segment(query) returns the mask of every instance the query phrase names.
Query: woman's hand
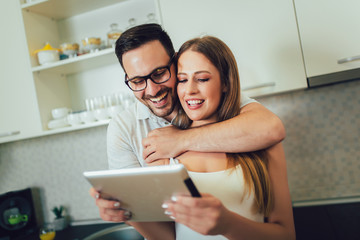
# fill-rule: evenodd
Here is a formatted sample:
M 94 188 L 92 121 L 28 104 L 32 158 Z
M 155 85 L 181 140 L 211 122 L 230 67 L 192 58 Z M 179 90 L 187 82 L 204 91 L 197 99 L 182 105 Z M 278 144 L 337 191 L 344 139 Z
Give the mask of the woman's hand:
M 202 198 L 196 198 L 188 196 L 177 196 L 173 198 L 171 202 L 167 202 L 163 204 L 163 208 L 165 209 L 165 213 L 172 219 L 176 222 L 183 224 L 187 226 L 193 230 L 204 235 L 214 235 L 223 234 L 227 225 L 226 220 L 226 216 L 229 211 L 224 207 L 220 200 L 216 198 L 210 194 L 202 193 Z
M 95 199 L 96 204 L 99 209 L 100 216 L 103 220 L 107 221 L 116 222 L 123 222 L 131 219 L 131 212 L 125 210 L 121 208 L 121 203 L 118 201 L 107 200 L 100 197 L 102 195 L 93 188 L 91 188 L 89 192 L 91 196 Z

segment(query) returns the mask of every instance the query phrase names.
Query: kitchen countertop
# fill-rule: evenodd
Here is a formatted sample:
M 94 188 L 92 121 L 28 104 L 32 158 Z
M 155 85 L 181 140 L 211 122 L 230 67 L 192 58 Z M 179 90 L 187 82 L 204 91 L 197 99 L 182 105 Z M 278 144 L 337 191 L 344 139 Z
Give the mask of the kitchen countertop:
M 292 203 L 293 207 L 300 207 L 313 206 L 326 205 L 337 204 L 352 203 L 356 203 L 360 202 L 360 196 L 349 196 L 345 197 L 328 198 L 320 199 L 310 199 L 306 200 L 294 201 Z
M 119 225 L 119 224 L 124 225 L 124 223 L 96 223 L 98 224 L 77 225 L 72 225 L 61 231 L 56 231 L 56 235 L 54 240 L 81 240 L 86 237 L 96 232 L 104 229 L 110 227 L 114 226 Z M 31 234 L 17 239 L 15 240 L 39 240 L 39 236 L 37 231 L 36 233 Z

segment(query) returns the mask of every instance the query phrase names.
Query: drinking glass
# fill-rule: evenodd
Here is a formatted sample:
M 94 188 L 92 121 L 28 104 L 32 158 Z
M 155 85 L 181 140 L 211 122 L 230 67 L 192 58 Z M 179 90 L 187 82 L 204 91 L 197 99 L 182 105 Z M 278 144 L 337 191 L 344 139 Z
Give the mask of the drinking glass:
M 39 232 L 39 236 L 41 240 L 53 240 L 55 238 L 55 234 L 56 235 L 54 226 L 51 224 L 47 224 L 41 227 Z

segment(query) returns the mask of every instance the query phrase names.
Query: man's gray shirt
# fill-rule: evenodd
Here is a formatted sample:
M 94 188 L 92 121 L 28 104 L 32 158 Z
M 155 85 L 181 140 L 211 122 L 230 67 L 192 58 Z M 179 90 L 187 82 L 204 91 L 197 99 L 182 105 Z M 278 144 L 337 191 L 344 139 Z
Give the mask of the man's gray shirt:
M 170 122 L 153 114 L 148 108 L 137 100 L 133 105 L 129 106 L 128 109 L 116 115 L 110 122 L 107 131 L 107 149 L 109 168 L 112 169 L 127 168 L 145 166 L 146 164 L 143 159 L 142 154 L 143 150 L 142 139 L 146 137 L 150 131 L 157 128 L 169 126 Z M 241 107 L 256 101 L 242 94 L 241 95 Z

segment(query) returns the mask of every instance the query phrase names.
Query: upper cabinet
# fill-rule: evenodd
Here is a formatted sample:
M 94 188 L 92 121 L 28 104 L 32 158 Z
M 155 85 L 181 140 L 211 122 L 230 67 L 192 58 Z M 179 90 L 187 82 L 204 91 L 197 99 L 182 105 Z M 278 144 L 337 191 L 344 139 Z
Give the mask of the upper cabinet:
M 0 109 L 1 113 L 0 122 L 0 143 L 18 139 L 26 138 L 37 134 L 41 129 L 35 89 L 30 68 L 30 62 L 28 57 L 25 36 L 23 29 L 23 23 L 21 20 L 21 12 L 19 11 L 20 3 L 13 0 L 2 0 L 0 10 L 0 29 L 2 29 L 2 36 L 0 39 L 0 50 L 1 54 L 0 61 L 1 68 L 0 75 Z
M 305 88 L 307 87 L 306 79 L 294 10 L 293 2 L 286 0 L 268 1 L 264 0 L 258 1 L 247 0 L 235 1 L 201 0 L 194 1 L 188 0 L 179 1 L 173 0 L 159 0 L 163 24 L 173 41 L 176 49 L 180 47 L 182 43 L 189 39 L 203 35 L 212 35 L 220 38 L 228 45 L 235 55 L 238 64 L 242 89 L 248 96 L 258 96 Z
M 315 86 L 338 81 L 351 79 L 360 77 L 360 60 L 360 44 L 360 17 L 359 13 L 360 5 L 360 1 L 356 0 L 337 1 L 333 0 L 319 0 L 315 1 L 307 0 L 294 0 L 296 11 L 306 70 L 310 86 Z

